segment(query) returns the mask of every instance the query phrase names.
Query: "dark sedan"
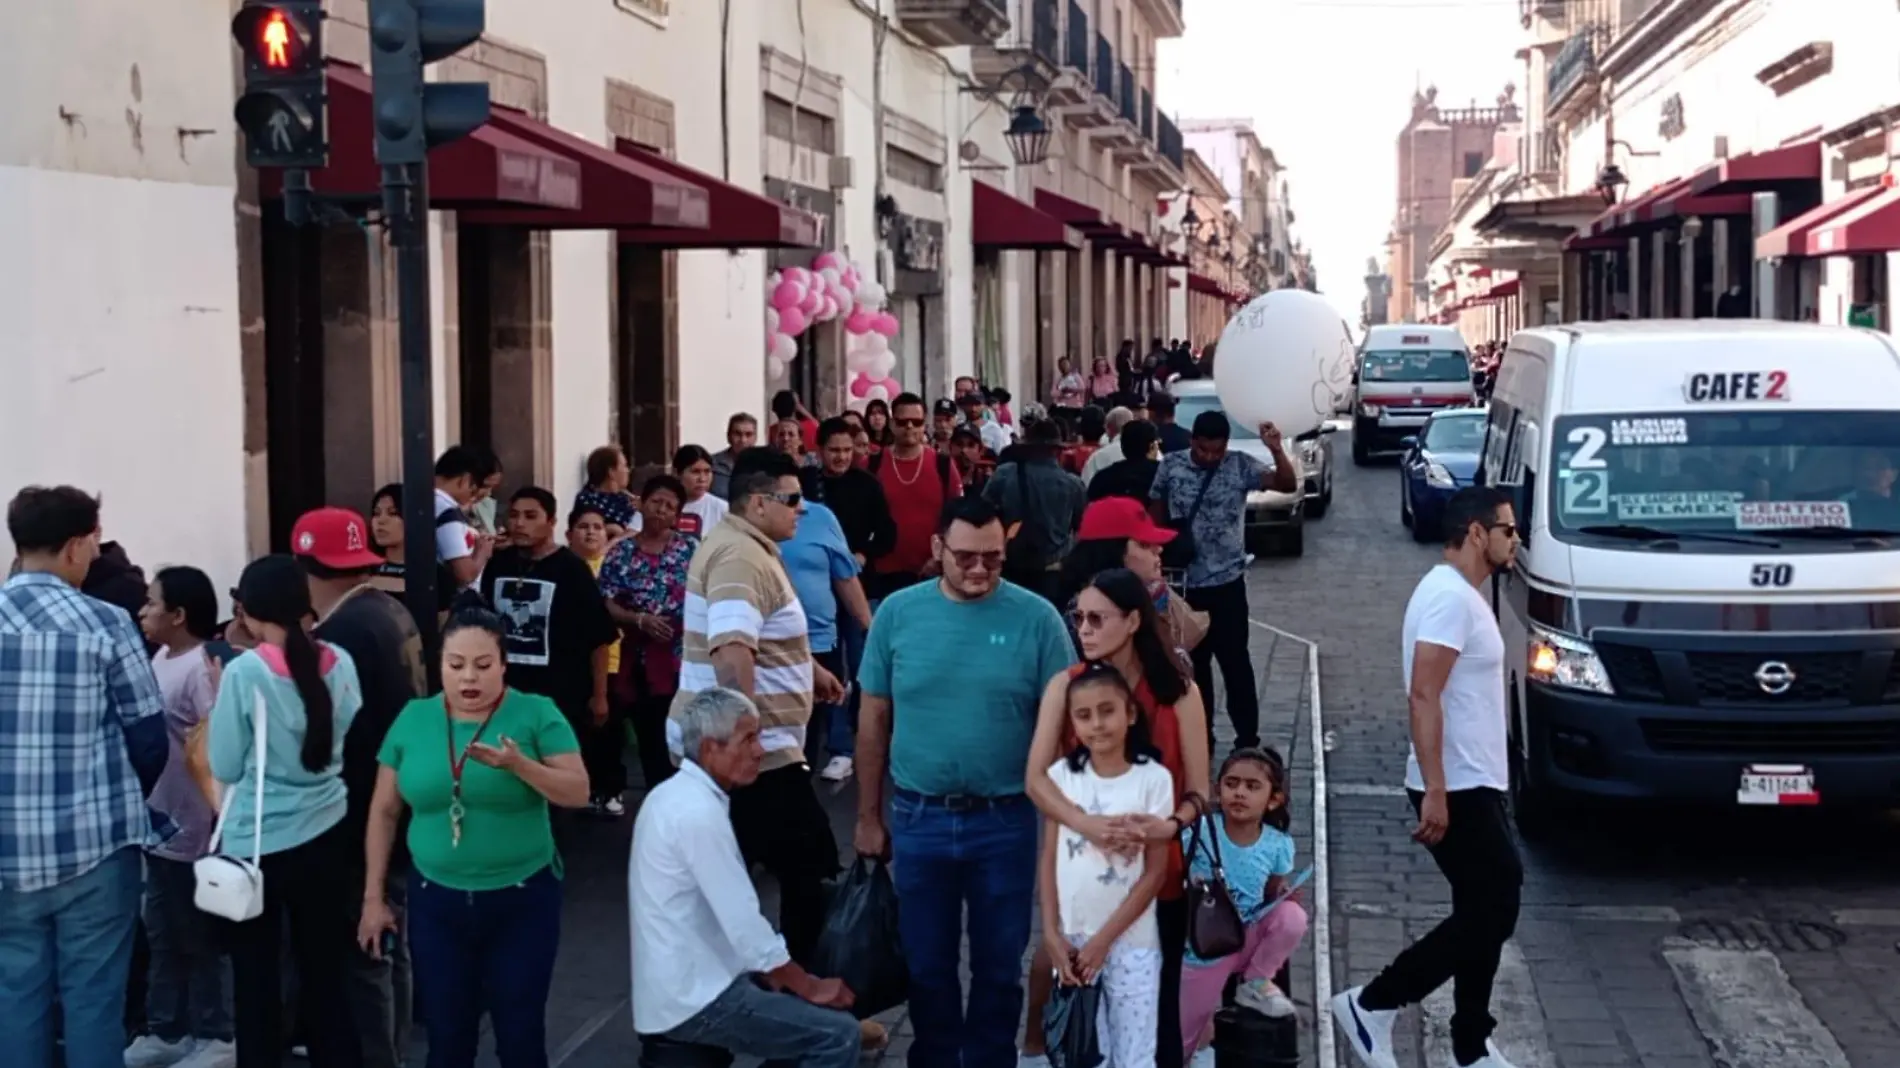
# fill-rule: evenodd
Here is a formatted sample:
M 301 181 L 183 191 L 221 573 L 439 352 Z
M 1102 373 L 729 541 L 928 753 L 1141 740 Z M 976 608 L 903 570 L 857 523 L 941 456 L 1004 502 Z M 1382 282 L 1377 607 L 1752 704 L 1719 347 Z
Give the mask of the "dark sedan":
M 1457 408 L 1437 412 L 1421 427 L 1419 436 L 1402 439 L 1401 474 L 1401 522 L 1412 530 L 1415 541 L 1430 542 L 1440 539 L 1444 504 L 1457 489 L 1471 485 L 1477 472 L 1485 436 L 1486 410 L 1482 408 Z

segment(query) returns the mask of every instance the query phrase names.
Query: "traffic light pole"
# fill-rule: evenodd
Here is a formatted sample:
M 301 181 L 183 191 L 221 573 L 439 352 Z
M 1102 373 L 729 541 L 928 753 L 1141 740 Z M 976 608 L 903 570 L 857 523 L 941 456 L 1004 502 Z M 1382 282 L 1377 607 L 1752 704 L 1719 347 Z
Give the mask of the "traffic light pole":
M 384 212 L 397 268 L 403 504 L 405 539 L 405 601 L 419 629 L 432 689 L 438 673 L 436 511 L 434 493 L 434 447 L 432 361 L 430 337 L 427 162 L 383 167 Z

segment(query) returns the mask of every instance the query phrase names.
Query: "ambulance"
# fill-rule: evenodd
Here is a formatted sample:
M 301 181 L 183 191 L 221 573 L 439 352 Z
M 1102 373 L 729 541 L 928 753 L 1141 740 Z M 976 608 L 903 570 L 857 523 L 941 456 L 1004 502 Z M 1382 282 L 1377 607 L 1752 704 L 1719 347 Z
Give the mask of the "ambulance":
M 1359 350 L 1353 373 L 1354 394 L 1352 455 L 1356 465 L 1368 464 L 1376 453 L 1399 451 L 1405 438 L 1418 435 L 1426 420 L 1439 409 L 1467 407 L 1474 402 L 1475 392 L 1469 349 L 1459 332 L 1450 326 L 1419 324 L 1383 324 L 1369 327 Z
M 1513 808 L 1527 838 L 1559 832 L 1580 800 L 1900 807 L 1900 356 L 1891 337 L 1873 331 L 1792 323 L 1702 320 L 1595 323 L 1522 331 L 1509 342 L 1489 409 L 1478 480 L 1510 493 L 1522 543 L 1514 569 L 1495 577 L 1489 591 L 1505 641 Z

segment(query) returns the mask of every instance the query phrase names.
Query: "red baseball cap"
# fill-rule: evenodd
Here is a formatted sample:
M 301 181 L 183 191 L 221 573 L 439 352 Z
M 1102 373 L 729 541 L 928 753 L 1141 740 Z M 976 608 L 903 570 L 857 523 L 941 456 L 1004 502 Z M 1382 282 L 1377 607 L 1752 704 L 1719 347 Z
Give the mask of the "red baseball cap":
M 1177 532 L 1155 523 L 1142 502 L 1130 497 L 1106 497 L 1088 505 L 1082 517 L 1078 538 L 1084 541 L 1107 540 L 1124 538 L 1150 544 L 1166 544 L 1176 537 Z
M 296 521 L 291 536 L 292 551 L 296 556 L 308 558 L 325 567 L 341 571 L 356 571 L 379 566 L 384 560 L 370 546 L 367 524 L 361 515 L 350 509 L 339 507 L 324 507 L 307 512 Z

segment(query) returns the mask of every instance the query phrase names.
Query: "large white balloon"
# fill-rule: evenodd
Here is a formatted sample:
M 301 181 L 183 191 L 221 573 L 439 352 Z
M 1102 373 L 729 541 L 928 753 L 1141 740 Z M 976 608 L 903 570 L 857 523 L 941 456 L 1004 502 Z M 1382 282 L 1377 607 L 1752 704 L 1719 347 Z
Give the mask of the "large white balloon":
M 1230 417 L 1247 429 L 1271 421 L 1290 439 L 1317 429 L 1331 416 L 1350 387 L 1353 348 L 1340 314 L 1325 298 L 1306 290 L 1284 289 L 1262 294 L 1236 313 L 1224 329 L 1216 350 L 1214 376 L 1220 403 Z
M 860 304 L 869 305 L 877 309 L 881 309 L 886 301 L 887 293 L 884 287 L 875 281 L 867 279 L 862 281 L 855 295 Z
M 769 356 L 767 362 L 767 378 L 772 381 L 777 381 L 783 378 L 787 369 L 785 361 L 776 356 Z
M 889 378 L 897 363 L 896 354 L 884 348 L 869 353 L 870 362 L 867 369 L 873 378 L 880 381 Z

